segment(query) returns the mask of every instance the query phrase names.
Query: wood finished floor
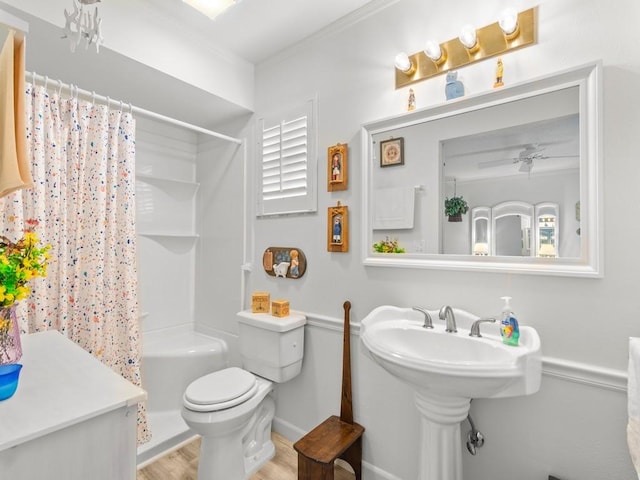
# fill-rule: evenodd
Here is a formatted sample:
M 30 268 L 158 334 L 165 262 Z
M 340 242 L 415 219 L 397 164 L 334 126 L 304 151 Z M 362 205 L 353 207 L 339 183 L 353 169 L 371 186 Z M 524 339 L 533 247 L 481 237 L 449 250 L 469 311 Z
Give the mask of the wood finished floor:
M 200 444 L 201 440 L 197 439 L 178 450 L 168 454 L 138 471 L 136 480 L 197 480 L 197 468 Z M 252 476 L 248 480 L 297 480 L 297 456 L 290 441 L 278 434 L 272 432 L 272 437 L 276 450 L 275 457 Z M 356 476 L 340 466 L 335 467 L 335 480 L 353 480 Z

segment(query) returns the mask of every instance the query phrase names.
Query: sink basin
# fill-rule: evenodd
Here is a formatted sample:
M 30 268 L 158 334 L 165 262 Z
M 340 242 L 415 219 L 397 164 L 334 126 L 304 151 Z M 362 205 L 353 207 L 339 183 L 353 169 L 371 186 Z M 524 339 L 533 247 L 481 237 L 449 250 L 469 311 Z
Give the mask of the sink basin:
M 400 308 L 392 306 L 382 306 L 375 309 L 361 321 L 360 340 L 371 358 L 394 376 L 414 387 L 416 406 L 421 416 L 420 480 L 462 480 L 460 423 L 467 417 L 471 398 L 494 398 L 533 394 L 539 390 L 541 378 L 541 349 L 539 336 L 533 327 L 520 326 L 520 343 L 517 347 L 502 344 L 498 323 L 481 325 L 481 338 L 469 336 L 471 325 L 478 317 L 466 311 L 454 309 L 458 333 L 446 333 L 444 322 L 438 319 L 438 310 L 429 312 L 433 320 L 434 329 L 424 329 L 424 314 L 409 308 Z
M 484 324 L 481 338 L 469 336 L 471 322 L 478 317 L 459 310 L 455 310 L 458 327 L 458 333 L 445 333 L 444 323 L 438 320 L 437 311 L 431 313 L 434 324 L 434 329 L 423 328 L 423 314 L 408 308 L 399 308 L 391 306 L 381 306 L 372 311 L 361 323 L 361 340 L 375 361 L 392 374 L 418 388 L 432 391 L 442 395 L 472 398 L 492 398 L 531 394 L 539 390 L 541 375 L 541 357 L 540 340 L 534 328 L 524 326 L 520 327 L 520 345 L 515 347 L 503 344 L 500 337 L 498 324 Z

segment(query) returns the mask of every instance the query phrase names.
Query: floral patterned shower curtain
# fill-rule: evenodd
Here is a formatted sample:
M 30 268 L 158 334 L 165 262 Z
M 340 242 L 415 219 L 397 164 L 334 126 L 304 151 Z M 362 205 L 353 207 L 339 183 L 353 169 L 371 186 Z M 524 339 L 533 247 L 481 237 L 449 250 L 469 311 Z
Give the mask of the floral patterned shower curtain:
M 10 238 L 20 238 L 26 219 L 39 220 L 37 231 L 43 243 L 52 245 L 47 277 L 35 279 L 31 284 L 34 290 L 28 300 L 19 304 L 22 332 L 30 333 L 55 328 L 136 385 L 141 385 L 140 371 L 141 349 L 138 314 L 135 218 L 135 121 L 130 114 L 74 98 L 64 99 L 42 87 L 27 84 L 26 98 L 27 124 L 27 137 L 34 187 L 0 199 L 0 231 Z M 138 443 L 149 440 L 144 409 L 141 405 L 138 420 Z

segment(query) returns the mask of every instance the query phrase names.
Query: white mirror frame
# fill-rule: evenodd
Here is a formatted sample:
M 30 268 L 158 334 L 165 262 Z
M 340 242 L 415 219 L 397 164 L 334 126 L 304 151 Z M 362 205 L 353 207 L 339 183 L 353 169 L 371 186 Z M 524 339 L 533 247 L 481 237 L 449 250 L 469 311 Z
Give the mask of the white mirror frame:
M 363 265 L 370 266 L 497 272 L 598 278 L 603 276 L 603 224 L 602 163 L 602 65 L 599 61 L 523 83 L 457 99 L 453 101 L 364 124 L 361 129 L 362 153 L 362 241 Z M 373 136 L 391 130 L 410 126 L 551 92 L 574 86 L 579 86 L 580 136 L 580 200 L 582 207 L 581 224 L 581 256 L 576 258 L 557 258 L 424 254 L 386 254 L 373 252 L 372 205 L 372 172 L 376 165 Z

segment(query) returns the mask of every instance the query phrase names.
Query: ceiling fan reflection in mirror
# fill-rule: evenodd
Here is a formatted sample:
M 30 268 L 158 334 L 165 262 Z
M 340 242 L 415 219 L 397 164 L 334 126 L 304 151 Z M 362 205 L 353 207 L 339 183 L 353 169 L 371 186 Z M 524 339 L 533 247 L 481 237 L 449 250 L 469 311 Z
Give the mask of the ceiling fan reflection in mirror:
M 513 164 L 519 164 L 518 171 L 527 173 L 531 171 L 534 165 L 534 161 L 561 158 L 575 158 L 579 155 L 547 155 L 544 153 L 545 147 L 540 146 L 540 144 L 535 143 L 533 144 L 524 145 L 524 150 L 520 151 L 517 156 L 508 158 L 482 162 L 478 163 L 478 168 L 493 168 Z

